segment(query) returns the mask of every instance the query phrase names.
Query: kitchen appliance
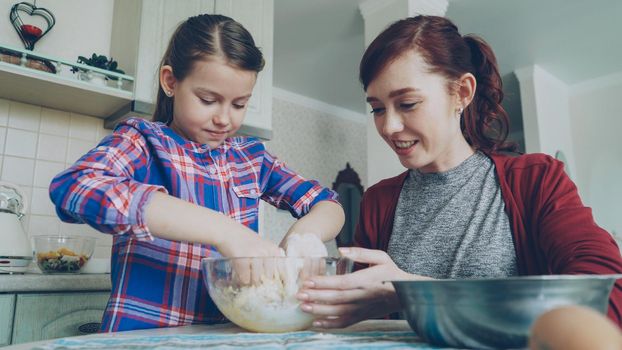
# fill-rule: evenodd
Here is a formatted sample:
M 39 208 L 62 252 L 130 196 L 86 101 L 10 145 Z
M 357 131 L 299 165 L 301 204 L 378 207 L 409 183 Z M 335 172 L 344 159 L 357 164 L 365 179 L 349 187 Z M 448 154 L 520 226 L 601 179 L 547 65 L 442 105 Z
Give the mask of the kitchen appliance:
M 0 273 L 24 273 L 32 259 L 33 252 L 28 238 L 21 224 L 21 218 L 23 217 L 27 207 L 27 202 L 23 191 L 16 185 L 5 182 L 0 182 Z

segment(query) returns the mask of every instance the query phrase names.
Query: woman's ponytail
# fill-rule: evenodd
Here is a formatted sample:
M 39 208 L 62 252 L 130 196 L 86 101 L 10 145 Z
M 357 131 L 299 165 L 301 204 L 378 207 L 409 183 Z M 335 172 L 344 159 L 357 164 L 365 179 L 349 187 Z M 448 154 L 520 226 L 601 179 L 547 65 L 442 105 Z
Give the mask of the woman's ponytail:
M 474 148 L 489 152 L 506 151 L 515 151 L 517 145 L 506 142 L 509 131 L 509 118 L 501 103 L 503 99 L 502 80 L 498 70 L 496 58 L 490 46 L 482 39 L 474 35 L 469 35 L 462 37 L 470 50 L 474 76 L 477 82 L 476 90 L 472 103 L 465 109 L 462 121 L 462 130 L 466 139 Z

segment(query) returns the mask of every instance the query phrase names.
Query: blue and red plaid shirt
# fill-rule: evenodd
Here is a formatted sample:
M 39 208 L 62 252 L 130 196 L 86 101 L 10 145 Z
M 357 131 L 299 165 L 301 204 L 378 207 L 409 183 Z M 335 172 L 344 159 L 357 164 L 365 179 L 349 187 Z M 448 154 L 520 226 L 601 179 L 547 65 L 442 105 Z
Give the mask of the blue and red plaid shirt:
M 50 188 L 50 196 L 55 205 L 58 216 L 65 222 L 86 223 L 98 230 L 113 235 L 111 268 L 112 291 L 102 322 L 102 332 L 220 322 L 224 319 L 210 299 L 202 279 L 200 260 L 216 252 L 209 245 L 165 240 L 153 237 L 145 223 L 144 207 L 153 191 L 161 191 L 182 199 L 223 213 L 254 230 L 258 231 L 258 207 L 260 198 L 279 208 L 288 210 L 297 218 L 304 216 L 313 205 L 323 200 L 336 201 L 337 194 L 313 181 L 305 180 L 267 152 L 264 145 L 258 139 L 243 137 L 228 138 L 222 145 L 215 149 L 183 139 L 164 124 L 138 119 L 130 119 L 120 125 L 95 148 L 79 159 L 76 163 L 53 179 Z

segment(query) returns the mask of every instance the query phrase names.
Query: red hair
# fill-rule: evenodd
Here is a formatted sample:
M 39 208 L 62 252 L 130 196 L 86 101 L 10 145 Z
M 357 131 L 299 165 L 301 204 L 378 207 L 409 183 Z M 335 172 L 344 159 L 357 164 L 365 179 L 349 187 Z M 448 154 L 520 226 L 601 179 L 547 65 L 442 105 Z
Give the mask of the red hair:
M 386 66 L 406 52 L 414 50 L 422 56 L 424 60 L 431 68 L 431 72 L 443 75 L 448 81 L 448 89 L 453 92 L 454 84 L 464 73 L 472 73 L 475 77 L 477 85 L 473 100 L 464 110 L 461 122 L 461 130 L 467 142 L 473 147 L 488 153 L 500 151 L 515 151 L 516 144 L 506 142 L 509 129 L 509 120 L 506 112 L 500 104 L 503 98 L 502 83 L 495 56 L 490 46 L 482 39 L 474 35 L 461 36 L 456 26 L 447 18 L 435 16 L 416 16 L 395 22 L 376 37 L 366 50 L 361 60 L 359 78 L 366 92 L 369 85 Z

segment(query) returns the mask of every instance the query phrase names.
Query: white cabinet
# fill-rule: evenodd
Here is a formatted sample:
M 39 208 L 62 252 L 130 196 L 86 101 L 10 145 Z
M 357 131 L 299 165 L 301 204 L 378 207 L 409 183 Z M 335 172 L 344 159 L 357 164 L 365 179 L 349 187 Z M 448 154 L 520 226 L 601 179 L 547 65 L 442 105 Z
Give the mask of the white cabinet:
M 17 294 L 15 305 L 12 336 L 12 344 L 22 343 L 55 338 L 81 335 L 98 332 L 110 292 L 93 292 L 91 293 L 52 293 L 30 294 Z
M 136 101 L 153 104 L 155 100 L 158 83 L 158 70 L 161 59 L 172 33 L 179 23 L 191 16 L 203 13 L 217 13 L 229 16 L 243 24 L 251 33 L 265 56 L 266 66 L 259 76 L 241 133 L 269 139 L 271 135 L 273 25 L 273 0 L 186 0 L 182 1 L 154 0 L 131 1 L 115 0 L 113 26 L 111 38 L 111 56 L 115 57 L 121 66 L 127 68 L 128 74 L 135 76 L 134 97 Z M 108 125 L 128 116 L 120 113 L 114 120 L 110 120 Z

